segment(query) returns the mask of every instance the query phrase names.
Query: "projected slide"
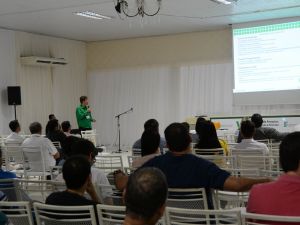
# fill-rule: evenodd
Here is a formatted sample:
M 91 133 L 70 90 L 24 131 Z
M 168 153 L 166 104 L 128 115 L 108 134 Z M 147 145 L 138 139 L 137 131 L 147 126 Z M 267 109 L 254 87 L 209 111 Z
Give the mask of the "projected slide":
M 291 90 L 300 89 L 300 21 L 298 22 L 293 22 L 238 29 L 233 29 L 234 55 L 235 85 L 234 93 L 268 91 Z

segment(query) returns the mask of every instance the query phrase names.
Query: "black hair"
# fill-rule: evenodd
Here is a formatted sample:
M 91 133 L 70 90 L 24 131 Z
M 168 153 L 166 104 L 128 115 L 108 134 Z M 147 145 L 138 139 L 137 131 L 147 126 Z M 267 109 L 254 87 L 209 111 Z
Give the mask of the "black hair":
M 53 120 L 49 120 L 46 126 L 47 127 L 47 131 L 48 133 L 50 132 L 54 132 L 58 130 L 59 128 L 59 123 L 57 119 L 51 119 Z
M 261 127 L 263 123 L 263 119 L 261 115 L 257 113 L 253 114 L 251 117 L 251 121 L 255 124 L 255 128 L 257 128 Z
M 89 156 L 88 157 L 91 155 L 92 159 L 94 159 L 98 153 L 98 152 L 95 147 L 93 143 L 90 141 L 89 140 L 80 138 L 79 140 L 72 143 L 70 147 L 70 156 L 79 155 Z
M 63 142 L 61 143 L 64 155 L 63 153 L 63 155 L 65 159 L 71 156 L 72 155 L 72 151 L 71 146 L 81 140 L 81 138 L 74 136 L 67 136 Z
M 221 146 L 219 142 L 216 130 L 214 124 L 210 121 L 202 121 L 196 124 L 196 131 L 198 135 L 199 139 L 199 141 L 196 145 L 195 147 L 200 149 L 210 148 L 208 149 L 215 148 L 221 148 Z
M 157 132 L 158 134 L 159 130 L 159 124 L 157 120 L 153 119 L 151 119 L 147 120 L 144 124 L 144 130 L 148 130 L 153 132 Z
M 184 125 L 188 131 L 189 133 L 190 127 L 189 123 L 186 122 L 182 122 L 182 125 Z
M 41 133 L 42 129 L 42 125 L 38 122 L 34 122 L 30 124 L 29 129 L 32 135 L 33 134 Z
M 185 126 L 180 123 L 172 123 L 166 128 L 164 132 L 166 140 L 167 143 L 170 150 L 176 152 L 181 152 L 187 149 L 189 146 L 191 142 L 191 138 Z
M 280 145 L 280 161 L 282 168 L 285 172 L 294 171 L 298 169 L 300 164 L 300 132 L 294 132 L 289 134 L 282 140 L 282 141 Z
M 141 155 L 144 156 L 152 154 L 156 152 L 159 146 L 160 142 L 160 135 L 157 133 L 156 132 L 144 131 L 141 138 Z
M 255 125 L 252 121 L 248 120 L 246 120 L 241 122 L 241 126 L 240 131 L 241 129 L 241 134 L 242 134 L 244 138 L 253 138 L 255 131 Z
M 14 132 L 19 128 L 20 128 L 20 125 L 18 121 L 19 120 L 14 120 L 9 123 L 9 127 L 13 133 Z
M 61 127 L 63 131 L 64 132 L 70 131 L 69 130 L 71 127 L 71 125 L 69 121 L 64 121 L 61 123 Z
M 159 169 L 152 167 L 139 169 L 129 176 L 125 194 L 126 213 L 130 215 L 144 219 L 145 221 L 149 220 L 154 216 L 158 209 L 162 207 L 165 203 L 167 197 L 168 187 L 166 179 L 163 173 Z
M 53 114 L 51 114 L 48 116 L 49 120 L 57 119 L 56 118 L 54 114 Z
M 80 98 L 80 102 L 81 104 L 87 99 L 89 98 L 86 96 L 81 96 Z
M 63 165 L 62 170 L 64 180 L 68 189 L 76 189 L 74 190 L 81 188 L 85 183 L 87 179 L 91 173 L 91 165 L 87 158 L 82 156 L 74 156 L 69 158 L 68 158 Z

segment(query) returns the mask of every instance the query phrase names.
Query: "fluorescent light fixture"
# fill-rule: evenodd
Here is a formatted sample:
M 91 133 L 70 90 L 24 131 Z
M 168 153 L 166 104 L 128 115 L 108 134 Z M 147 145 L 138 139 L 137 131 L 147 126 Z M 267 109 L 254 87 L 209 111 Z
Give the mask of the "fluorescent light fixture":
M 90 11 L 85 11 L 83 12 L 76 12 L 73 14 L 80 16 L 93 19 L 113 19 L 110 17 L 106 16 Z
M 228 5 L 234 3 L 232 2 L 237 2 L 237 0 L 210 0 L 215 2 L 216 2 L 216 3 Z

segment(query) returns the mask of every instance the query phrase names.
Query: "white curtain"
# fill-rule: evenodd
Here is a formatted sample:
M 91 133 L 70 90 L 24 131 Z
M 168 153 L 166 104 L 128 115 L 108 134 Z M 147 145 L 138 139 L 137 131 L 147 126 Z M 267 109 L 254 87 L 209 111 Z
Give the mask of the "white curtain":
M 235 115 L 246 115 L 255 112 L 261 113 L 265 115 L 270 114 L 288 114 L 299 113 L 300 105 L 253 106 L 237 107 L 233 105 L 232 88 L 233 90 L 233 68 L 231 63 L 226 63 L 222 64 L 215 64 L 205 65 L 195 64 L 175 66 L 156 66 L 115 69 L 99 71 L 90 71 L 88 74 L 88 90 L 90 101 L 94 116 L 97 121 L 94 126 L 100 135 L 102 144 L 112 144 L 116 143 L 117 132 L 115 115 L 128 109 L 134 107 L 133 113 L 121 117 L 121 141 L 122 145 L 132 145 L 135 140 L 140 137 L 143 130 L 143 124 L 147 119 L 154 118 L 158 120 L 160 124 L 160 132 L 163 136 L 163 131 L 168 124 L 175 121 L 180 122 L 184 121 L 187 117 L 206 114 L 207 115 L 222 115 L 226 116 Z
M 16 32 L 17 82 L 21 87 L 22 95 L 22 106 L 20 107 L 19 116 L 23 130 L 28 133 L 28 127 L 31 122 L 36 121 L 41 122 L 44 128 L 47 122 L 49 114 L 54 113 L 60 121 L 66 120 L 70 120 L 74 127 L 77 127 L 75 116 L 75 109 L 79 102 L 79 97 L 87 93 L 86 78 L 86 52 L 85 43 L 63 39 L 44 36 L 20 32 Z M 23 66 L 20 62 L 20 56 L 37 56 L 65 58 L 69 64 L 65 66 L 50 67 L 44 66 Z

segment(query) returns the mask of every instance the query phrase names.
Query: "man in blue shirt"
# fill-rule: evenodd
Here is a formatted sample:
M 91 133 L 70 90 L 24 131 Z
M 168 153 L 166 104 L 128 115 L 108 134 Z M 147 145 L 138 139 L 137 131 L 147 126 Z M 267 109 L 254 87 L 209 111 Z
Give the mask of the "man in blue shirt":
M 207 192 L 209 208 L 213 208 L 212 200 L 210 190 L 211 188 L 215 189 L 240 192 L 247 191 L 255 184 L 269 182 L 271 179 L 254 179 L 232 176 L 226 171 L 219 168 L 218 166 L 211 162 L 201 158 L 195 155 L 191 154 L 191 138 L 188 131 L 185 126 L 180 123 L 174 123 L 165 128 L 165 136 L 168 147 L 170 151 L 163 155 L 155 157 L 144 164 L 143 167 L 155 167 L 160 169 L 165 174 L 169 188 L 205 188 Z M 116 173 L 116 186 L 121 190 L 125 185 L 128 178 L 119 173 Z

